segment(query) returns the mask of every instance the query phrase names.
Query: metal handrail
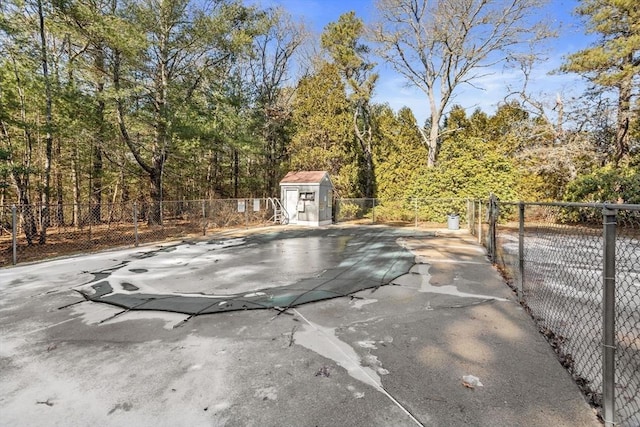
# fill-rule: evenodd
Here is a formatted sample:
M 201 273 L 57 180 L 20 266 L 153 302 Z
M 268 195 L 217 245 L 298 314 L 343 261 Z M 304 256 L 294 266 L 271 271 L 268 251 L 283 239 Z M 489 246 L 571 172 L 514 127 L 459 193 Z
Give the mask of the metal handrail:
M 274 209 L 274 214 L 271 218 L 274 222 L 280 222 L 282 224 L 287 224 L 289 220 L 289 216 L 288 212 L 281 202 L 278 198 L 271 198 L 271 197 L 266 200 L 271 204 L 273 211 Z M 282 217 L 280 221 L 279 221 L 278 214 L 279 212 Z

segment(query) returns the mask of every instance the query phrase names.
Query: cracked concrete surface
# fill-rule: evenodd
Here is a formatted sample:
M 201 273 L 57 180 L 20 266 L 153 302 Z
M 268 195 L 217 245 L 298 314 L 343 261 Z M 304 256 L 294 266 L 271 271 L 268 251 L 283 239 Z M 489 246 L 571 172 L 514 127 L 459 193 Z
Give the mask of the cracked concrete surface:
M 122 287 L 122 293 L 143 291 L 160 278 L 175 292 L 215 292 L 202 285 L 213 273 L 198 281 L 191 261 L 209 267 L 223 251 L 229 261 L 256 250 L 253 261 L 228 268 L 229 277 L 243 277 L 258 284 L 228 294 L 252 294 L 285 284 L 260 273 L 260 267 L 280 269 L 291 283 L 333 268 L 308 261 L 289 270 L 290 264 L 278 265 L 278 245 L 271 246 L 274 258 L 265 257 L 261 265 L 258 240 L 239 236 L 245 243 L 190 260 L 194 243 L 165 253 L 175 257 L 143 256 L 156 247 L 97 254 L 0 270 L 0 424 L 12 426 L 96 425 L 185 426 L 514 426 L 598 426 L 599 422 L 548 345 L 474 241 L 462 232 L 417 232 L 406 229 L 401 236 L 371 227 L 329 227 L 319 230 L 294 229 L 292 239 L 303 250 L 306 236 L 316 240 L 308 249 L 323 247 L 323 240 L 355 234 L 344 243 L 365 241 L 377 233 L 394 236 L 393 244 L 407 249 L 416 265 L 407 267 L 405 276 L 389 278 L 389 285 L 354 292 L 352 296 L 308 303 L 282 313 L 274 310 L 230 311 L 187 319 L 187 314 L 149 310 L 121 312 L 123 308 L 87 301 L 60 308 L 80 300 L 76 289 L 98 280 L 90 273 L 108 270 L 126 259 L 144 259 L 114 283 L 135 286 L 138 290 Z M 385 254 L 385 249 L 373 250 L 356 263 L 359 273 L 375 268 L 371 254 Z M 461 384 L 463 375 L 477 376 L 484 386 L 471 389 Z M 168 274 L 182 274 L 182 289 L 172 289 Z M 329 263 L 342 264 L 344 257 L 328 254 Z M 285 244 L 287 239 L 269 240 Z M 364 249 L 366 242 L 352 248 Z

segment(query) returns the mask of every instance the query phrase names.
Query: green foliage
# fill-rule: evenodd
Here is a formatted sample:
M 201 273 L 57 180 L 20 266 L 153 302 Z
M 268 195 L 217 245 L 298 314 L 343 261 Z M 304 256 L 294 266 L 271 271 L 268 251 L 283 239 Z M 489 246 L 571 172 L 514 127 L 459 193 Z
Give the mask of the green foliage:
M 373 147 L 374 143 L 372 129 L 373 125 L 371 100 L 378 75 L 372 72 L 375 64 L 367 59 L 370 47 L 360 42 L 364 32 L 364 25 L 361 19 L 356 17 L 353 11 L 340 16 L 337 22 L 330 23 L 325 29 L 321 37 L 322 47 L 327 51 L 343 80 L 347 94 L 352 120 L 352 132 L 355 143 L 352 148 L 358 163 L 357 181 L 358 187 L 349 194 L 361 194 L 367 197 L 372 197 L 375 191 L 373 157 Z
M 616 164 L 628 160 L 631 149 L 629 129 L 633 121 L 638 119 L 638 111 L 632 108 L 632 98 L 640 96 L 638 81 L 640 74 L 640 11 L 637 0 L 583 0 L 577 9 L 577 13 L 586 19 L 586 32 L 599 35 L 598 41 L 592 46 L 569 55 L 560 70 L 567 72 L 578 73 L 593 82 L 601 91 L 614 90 L 616 97 L 616 131 L 611 158 L 609 160 Z
M 339 220 L 346 220 L 353 219 L 357 218 L 361 210 L 357 204 L 349 202 L 344 202 L 339 204 Z
M 326 62 L 319 62 L 315 70 L 296 82 L 289 80 L 288 64 L 303 39 L 302 27 L 289 22 L 281 14 L 246 6 L 239 0 L 217 0 L 206 4 L 188 0 L 107 2 L 103 1 L 58 0 L 44 3 L 53 103 L 52 131 L 55 145 L 53 167 L 63 202 L 129 199 L 148 198 L 149 180 L 160 175 L 163 199 L 274 195 L 280 177 L 290 169 L 330 171 L 338 197 L 378 196 L 377 217 L 412 221 L 417 210 L 420 220 L 442 220 L 447 213 L 463 211 L 465 198 L 486 198 L 491 191 L 503 200 L 564 198 L 578 201 L 605 200 L 638 203 L 638 168 L 640 164 L 640 126 L 637 84 L 631 88 L 628 131 L 627 156 L 618 168 L 608 167 L 588 174 L 602 159 L 594 154 L 594 140 L 607 140 L 598 147 L 604 153 L 620 137 L 613 120 L 600 129 L 564 133 L 561 139 L 546 117 L 534 117 L 517 103 L 503 103 L 493 115 L 477 110 L 469 115 L 460 106 L 452 108 L 437 136 L 440 163 L 428 169 L 428 150 L 411 110 L 371 104 L 377 77 L 364 39 L 364 22 L 353 13 L 346 13 L 325 28 L 321 41 Z M 40 199 L 45 165 L 45 89 L 40 56 L 37 13 L 29 2 L 10 0 L 0 4 L 0 125 L 0 182 L 5 200 L 20 198 L 33 201 Z M 596 46 L 568 57 L 564 70 L 577 72 L 607 88 L 614 88 L 638 73 L 638 11 L 633 0 L 584 0 L 578 12 L 589 19 L 588 29 L 603 36 Z M 127 127 L 131 143 L 127 147 L 120 125 Z M 434 208 L 426 199 L 450 199 Z M 122 105 L 123 123 L 119 123 L 118 104 Z
M 568 72 L 576 72 L 584 75 L 600 85 L 612 87 L 616 87 L 623 80 L 640 73 L 639 53 L 640 37 L 640 10 L 636 0 L 583 0 L 577 10 L 578 14 L 586 18 L 587 32 L 602 35 L 600 39 L 594 46 L 569 55 L 562 69 Z
M 398 200 L 391 200 L 381 199 L 375 209 L 376 220 L 381 221 L 388 222 L 392 221 L 409 222 L 413 221 L 415 218 L 415 211 L 410 201 Z
M 9 187 L 8 180 L 11 169 L 9 162 L 10 155 L 9 151 L 1 147 L 0 148 L 0 190 L 3 190 Z
M 448 214 L 455 214 L 460 215 L 460 221 L 466 220 L 467 199 L 454 199 L 438 198 L 432 199 L 408 198 L 404 200 L 394 200 L 380 201 L 375 210 L 375 216 L 377 220 L 388 221 L 413 222 L 417 219 L 420 222 L 429 222 L 442 223 L 446 222 Z
M 375 134 L 378 142 L 374 151 L 374 160 L 376 176 L 377 197 L 384 201 L 395 200 L 403 197 L 405 190 L 415 182 L 421 170 L 426 169 L 428 151 L 423 143 L 417 127 L 416 119 L 410 109 L 404 107 L 396 114 L 387 106 L 382 106 L 376 112 Z
M 352 79 L 363 68 L 372 68 L 372 64 L 366 64 L 361 57 L 369 51 L 367 46 L 358 42 L 364 30 L 364 25 L 361 19 L 357 18 L 354 12 L 349 12 L 340 16 L 337 22 L 333 22 L 327 25 L 321 37 L 321 46 L 327 50 L 337 66 L 343 71 L 347 79 Z
M 444 137 L 439 152 L 439 161 L 433 169 L 421 168 L 412 185 L 408 185 L 403 193 L 404 200 L 417 200 L 450 199 L 450 203 L 422 204 L 418 209 L 421 220 L 442 221 L 447 213 L 463 213 L 466 209 L 465 199 L 485 199 L 492 193 L 502 200 L 518 200 L 523 194 L 523 173 L 518 167 L 512 154 L 515 149 L 512 132 L 514 124 L 527 119 L 527 115 L 519 108 L 507 104 L 499 109 L 495 115 L 490 117 L 479 111 L 474 112 L 468 119 L 465 112 L 461 107 L 454 107 L 447 119 L 443 133 Z
M 370 49 L 366 44 L 360 42 L 365 30 L 362 20 L 356 16 L 354 12 L 349 12 L 340 16 L 337 22 L 330 23 L 325 29 L 321 37 L 322 47 L 327 50 L 334 63 L 338 68 L 345 81 L 350 93 L 350 98 L 356 105 L 363 102 L 369 102 L 372 95 L 374 86 L 379 75 L 371 72 L 376 65 L 366 59 Z
M 419 177 L 415 186 L 408 190 L 407 196 L 413 196 L 423 198 L 486 198 L 491 191 L 503 200 L 514 200 L 518 198 L 517 190 L 518 186 L 517 171 L 512 160 L 507 158 L 497 150 L 494 144 L 488 143 L 481 139 L 474 137 L 450 139 L 443 144 L 441 151 L 440 164 L 431 170 L 422 172 Z
M 316 74 L 303 78 L 299 85 L 294 103 L 293 118 L 296 131 L 289 148 L 291 170 L 327 170 L 332 177 L 337 197 L 359 197 L 358 182 L 357 153 L 354 152 L 354 139 L 351 126 L 350 104 L 346 97 L 344 85 L 338 72 L 338 68 L 334 64 L 324 63 Z
M 581 175 L 569 184 L 565 196 L 565 200 L 575 202 L 602 202 L 640 204 L 640 169 L 637 167 L 625 166 L 627 167 L 615 167 L 608 165 L 589 174 Z

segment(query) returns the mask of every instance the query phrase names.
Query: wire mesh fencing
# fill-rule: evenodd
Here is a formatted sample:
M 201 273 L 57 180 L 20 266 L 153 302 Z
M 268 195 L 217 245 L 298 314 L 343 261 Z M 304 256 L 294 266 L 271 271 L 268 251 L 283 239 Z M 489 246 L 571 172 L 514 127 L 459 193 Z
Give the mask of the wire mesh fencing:
M 235 199 L 156 201 L 145 200 L 124 203 L 32 205 L 0 206 L 0 267 L 14 263 L 39 260 L 57 256 L 92 252 L 115 247 L 134 246 L 171 239 L 187 238 L 227 228 L 256 226 L 273 223 L 275 212 L 274 199 Z M 420 199 L 390 200 L 363 198 L 359 199 L 338 199 L 334 205 L 334 217 L 336 222 L 354 222 L 360 224 L 387 224 L 403 226 L 441 226 L 447 223 L 449 216 L 455 216 L 457 224 L 471 226 L 471 216 L 472 202 L 466 199 Z M 478 205 L 477 217 L 482 219 L 479 227 L 486 231 L 488 222 L 481 212 L 482 208 Z
M 640 426 L 640 205 L 571 204 L 549 203 L 545 204 L 505 203 L 496 201 L 494 210 L 488 202 L 487 232 L 482 239 L 491 257 L 517 292 L 521 300 L 558 354 L 561 362 L 569 371 L 594 405 L 602 407 L 602 416 L 607 425 Z
M 267 199 L 227 199 L 219 200 L 164 201 L 155 203 L 145 201 L 138 203 L 52 205 L 48 206 L 32 205 L 0 206 L 0 267 L 20 262 L 33 261 L 64 255 L 93 252 L 110 248 L 133 246 L 166 240 L 200 236 L 225 228 L 250 227 L 270 224 L 273 214 L 273 207 Z
M 489 212 L 490 204 L 489 200 L 471 200 L 469 203 L 467 224 L 469 232 L 477 238 L 479 243 L 488 246 L 490 241 L 489 237 L 490 227 L 490 214 Z
M 616 328 L 615 332 L 616 348 L 615 370 L 616 374 L 616 408 L 620 425 L 630 425 L 640 426 L 640 209 L 620 211 L 617 220 L 617 228 L 618 232 L 615 251 L 615 274 L 616 294 L 615 301 L 616 307 L 615 316 Z
M 448 215 L 456 215 L 461 223 L 467 222 L 469 217 L 469 199 L 431 199 L 415 198 L 390 200 L 386 199 L 362 198 L 355 199 L 340 199 L 336 201 L 334 215 L 337 223 L 346 222 L 356 222 L 360 224 L 389 224 L 405 226 L 417 226 L 440 225 L 447 223 Z

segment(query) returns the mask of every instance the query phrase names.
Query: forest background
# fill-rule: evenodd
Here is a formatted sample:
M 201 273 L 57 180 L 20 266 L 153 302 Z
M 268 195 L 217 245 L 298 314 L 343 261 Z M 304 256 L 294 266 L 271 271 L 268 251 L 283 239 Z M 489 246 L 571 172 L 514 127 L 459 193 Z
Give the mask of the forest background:
M 539 0 L 377 0 L 377 20 L 367 25 L 352 11 L 344 14 L 315 37 L 283 9 L 258 7 L 235 0 L 0 0 L 0 205 L 44 206 L 90 204 L 93 220 L 102 218 L 104 204 L 134 201 L 144 202 L 159 210 L 159 201 L 278 196 L 278 181 L 290 170 L 326 170 L 330 173 L 339 198 L 375 197 L 390 204 L 414 198 L 486 198 L 491 191 L 502 200 L 612 202 L 640 204 L 640 13 L 635 0 L 582 0 L 576 12 L 595 41 L 589 48 L 568 55 L 556 73 L 576 73 L 587 82 L 584 93 L 574 98 L 537 99 L 528 89 L 529 78 L 544 55 L 543 42 L 555 36 L 554 28 L 538 18 Z M 484 76 L 495 64 L 507 62 L 522 72 L 521 86 L 512 88 L 493 114 L 477 109 L 470 113 L 455 103 L 455 95 Z M 394 109 L 373 101 L 380 62 L 389 66 L 422 92 L 430 113 L 425 123 L 418 123 L 410 108 Z M 75 209 L 72 217 L 62 219 L 72 226 L 81 222 Z

